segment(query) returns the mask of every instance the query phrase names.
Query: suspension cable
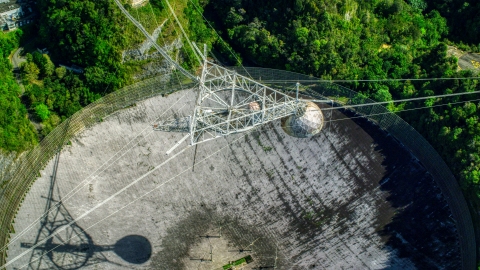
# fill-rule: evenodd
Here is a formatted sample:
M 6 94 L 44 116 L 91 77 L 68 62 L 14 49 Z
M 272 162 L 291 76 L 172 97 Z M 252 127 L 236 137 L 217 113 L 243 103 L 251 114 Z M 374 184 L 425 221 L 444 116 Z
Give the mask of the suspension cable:
M 114 0 L 117 5 L 124 14 L 151 42 L 153 45 L 167 61 L 173 65 L 179 70 L 186 76 L 194 81 L 198 81 L 196 77 L 186 70 L 169 56 L 156 42 L 139 22 L 125 9 L 119 0 Z
M 404 109 L 396 111 L 390 111 L 381 113 L 369 114 L 362 115 L 358 116 L 348 117 L 337 119 L 326 121 L 326 123 L 346 120 L 359 118 L 363 118 L 373 116 L 388 114 L 397 113 L 416 110 L 425 109 L 436 107 L 459 104 L 471 102 L 480 101 L 480 99 L 473 99 L 471 100 L 461 101 L 457 102 L 440 104 L 429 106 L 420 107 L 408 109 Z M 323 111 L 328 110 L 332 110 L 329 108 L 323 108 L 321 110 Z M 335 109 L 338 109 L 343 107 L 335 107 Z
M 345 105 L 338 107 L 327 109 L 327 110 L 343 108 L 353 108 L 367 106 L 379 105 L 397 103 L 414 101 L 432 99 L 439 98 L 456 96 L 460 96 L 474 94 L 479 94 L 480 90 L 478 91 L 477 91 L 457 93 L 438 95 L 423 97 L 412 98 L 396 100 L 389 101 L 377 102 L 361 104 L 357 104 Z M 324 102 L 327 100 L 317 100 L 303 99 L 306 101 L 312 101 L 316 102 L 321 101 L 319 102 Z
M 165 0 L 174 18 L 182 32 L 182 33 L 190 46 L 194 54 L 198 61 L 200 66 L 203 64 L 203 63 L 200 58 L 190 40 L 183 27 L 175 13 L 168 0 Z
M 167 46 L 167 43 L 163 35 L 165 24 L 167 23 L 168 19 L 168 18 L 160 25 L 157 20 L 155 13 L 151 4 L 149 0 L 148 4 L 152 13 L 153 17 L 154 18 L 156 27 L 160 27 L 161 26 L 160 32 L 158 36 L 159 37 L 161 38 L 164 45 L 165 46 Z M 177 81 L 180 85 L 184 85 L 183 84 L 179 77 L 178 73 L 174 72 L 172 72 L 175 76 L 177 80 Z
M 387 81 L 385 82 L 392 81 L 428 81 L 451 80 L 471 80 L 480 79 L 480 77 L 449 77 L 447 78 L 418 78 L 402 79 L 404 78 L 398 79 L 359 79 L 361 80 L 356 79 L 348 80 L 349 79 L 341 80 L 336 80 L 316 79 L 294 80 L 261 80 L 262 82 L 271 83 L 277 83 L 300 82 L 313 82 L 311 83 L 320 82 L 378 82 Z
M 242 65 L 240 60 L 230 48 L 228 45 L 222 38 L 215 29 L 206 18 L 203 14 L 198 6 L 191 0 L 189 0 L 192 4 L 193 6 L 202 17 L 204 20 L 214 32 L 222 43 L 223 43 L 232 56 L 233 56 L 242 69 L 247 73 L 249 77 L 253 79 L 253 78 L 245 67 Z

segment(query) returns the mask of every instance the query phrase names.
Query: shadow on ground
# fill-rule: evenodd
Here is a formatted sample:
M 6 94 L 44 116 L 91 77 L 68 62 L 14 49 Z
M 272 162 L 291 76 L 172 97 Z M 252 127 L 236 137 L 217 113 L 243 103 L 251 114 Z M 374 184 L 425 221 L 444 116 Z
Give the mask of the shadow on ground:
M 128 235 L 120 239 L 113 245 L 95 245 L 91 236 L 82 228 L 77 224 L 61 201 L 60 195 L 55 192 L 56 173 L 58 169 L 60 154 L 56 154 L 55 163 L 53 172 L 50 179 L 50 187 L 48 191 L 47 201 L 44 213 L 48 213 L 43 218 L 40 224 L 40 228 L 33 243 L 21 243 L 21 247 L 32 251 L 28 263 L 28 269 L 79 269 L 91 265 L 101 263 L 109 263 L 120 266 L 122 265 L 111 261 L 102 253 L 112 251 L 126 262 L 133 264 L 142 264 L 146 262 L 150 259 L 152 252 L 152 247 L 150 241 L 145 237 L 138 235 Z

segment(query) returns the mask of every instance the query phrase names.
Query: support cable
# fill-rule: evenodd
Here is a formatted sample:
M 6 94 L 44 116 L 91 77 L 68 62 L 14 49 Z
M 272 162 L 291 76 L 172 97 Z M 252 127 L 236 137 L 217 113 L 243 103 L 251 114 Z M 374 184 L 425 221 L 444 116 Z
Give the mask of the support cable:
M 471 92 L 467 92 L 457 93 L 438 95 L 423 97 L 412 98 L 406 99 L 387 101 L 381 102 L 377 102 L 361 104 L 346 105 L 333 108 L 328 108 L 323 110 L 331 110 L 345 108 L 354 108 L 368 106 L 379 105 L 395 103 L 423 100 L 440 98 L 456 96 L 460 96 L 472 94 L 479 94 L 480 92 L 480 91 L 473 91 Z M 321 102 L 325 102 L 329 100 L 303 100 L 306 101 Z
M 148 2 L 149 7 L 150 5 L 150 9 L 151 11 L 157 27 L 159 26 L 158 21 L 157 21 L 155 13 L 151 4 L 149 0 Z M 161 38 L 164 45 L 165 46 L 167 44 L 163 36 L 163 29 L 165 25 L 164 26 L 165 21 L 162 25 L 162 29 L 160 31 L 159 37 Z M 178 83 L 181 85 L 182 85 L 182 81 L 180 79 L 177 72 L 173 72 L 176 78 Z M 169 18 L 165 19 L 168 20 L 168 19 Z
M 180 28 L 182 32 L 182 33 L 190 46 L 196 58 L 199 63 L 199 65 L 202 65 L 202 62 L 190 40 L 183 27 L 175 13 L 168 0 L 165 0 L 172 14 Z
M 382 104 L 388 104 L 398 102 L 403 102 L 429 99 L 441 97 L 454 96 L 479 93 L 480 91 L 474 91 L 476 92 L 459 93 L 434 96 L 415 98 L 400 100 L 374 103 L 345 106 L 344 108 L 349 108 L 356 107 L 373 105 Z M 186 37 L 188 41 L 194 52 L 196 52 L 192 45 L 185 33 L 173 10 L 167 0 L 167 3 L 175 18 L 177 22 L 181 28 L 183 33 Z M 449 104 L 443 104 L 421 108 L 402 110 L 405 111 L 420 109 L 434 107 L 447 105 Z M 151 37 L 148 33 L 146 35 L 151 41 L 154 46 L 156 43 Z M 136 24 L 142 32 L 147 31 L 143 27 Z M 166 57 L 166 59 L 178 65 L 175 61 L 173 61 L 170 57 Z M 402 79 L 405 80 L 429 80 L 427 79 Z M 381 81 L 379 80 L 355 80 L 358 81 Z M 448 79 L 470 79 L 468 78 L 445 78 Z M 393 80 L 403 80 L 401 79 L 390 79 Z M 387 112 L 382 114 L 390 113 L 394 113 L 392 112 Z M 198 60 L 199 59 L 197 54 L 195 54 Z M 471 77 L 474 78 L 480 78 L 480 77 Z M 179 70 L 183 70 L 181 67 Z M 462 103 L 461 101 L 456 103 Z M 334 109 L 340 109 L 338 107 Z M 434 78 L 437 79 L 442 79 L 440 78 Z M 457 104 L 455 103 L 449 103 L 452 104 Z M 158 51 L 161 53 L 163 51 Z M 193 76 L 187 72 L 189 75 Z M 347 81 L 346 79 L 342 81 Z M 468 102 L 467 100 L 463 102 Z M 132 18 L 134 17 L 129 16 Z M 385 80 L 388 81 L 389 79 Z M 115 1 L 118 2 L 118 0 Z
M 231 54 L 236 60 L 237 62 L 240 66 L 246 73 L 249 77 L 253 79 L 253 78 L 245 67 L 242 65 L 240 60 L 235 54 L 228 46 L 228 45 L 221 37 L 215 29 L 206 18 L 200 10 L 198 6 L 191 0 L 189 0 L 197 11 L 202 17 L 204 20 L 214 32 L 221 41 L 225 46 Z
M 196 77 L 186 70 L 169 56 L 155 41 L 141 24 L 126 10 L 120 2 L 120 0 L 114 0 L 117 5 L 124 14 L 150 41 L 163 57 L 173 65 L 186 76 L 194 81 L 198 81 Z
M 265 83 L 271 83 L 304 82 L 309 82 L 313 83 L 318 82 L 378 82 L 387 81 L 385 82 L 392 81 L 429 81 L 452 80 L 471 80 L 480 79 L 480 77 L 449 77 L 447 78 L 421 78 L 399 79 L 363 79 L 357 80 L 359 79 L 351 80 L 346 79 L 344 80 L 334 80 L 315 79 L 307 80 L 309 79 L 301 80 L 258 80 Z
M 410 109 L 406 109 L 395 111 L 391 111 L 380 113 L 371 114 L 367 114 L 359 116 L 349 117 L 338 119 L 332 120 L 327 121 L 329 122 L 333 122 L 346 120 L 359 118 L 363 118 L 371 116 L 375 116 L 379 115 L 399 113 L 400 112 L 413 111 L 422 109 L 426 109 L 436 107 L 459 104 L 471 102 L 480 101 L 480 99 L 474 99 L 470 100 L 462 101 L 451 103 L 440 104 L 429 106 L 419 107 Z M 334 108 L 339 110 L 339 107 Z M 321 110 L 325 111 L 325 108 Z

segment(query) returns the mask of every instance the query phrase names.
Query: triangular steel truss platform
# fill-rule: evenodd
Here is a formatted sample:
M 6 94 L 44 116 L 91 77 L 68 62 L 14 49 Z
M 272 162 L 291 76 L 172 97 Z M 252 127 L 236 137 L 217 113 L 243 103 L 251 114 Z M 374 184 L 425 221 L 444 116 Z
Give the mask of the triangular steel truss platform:
M 156 124 L 153 128 L 163 131 L 186 132 L 190 133 L 190 144 L 192 145 L 227 135 L 242 132 L 263 124 L 294 114 L 298 111 L 302 111 L 305 106 L 305 102 L 289 96 L 279 91 L 250 79 L 235 72 L 205 60 L 201 76 L 199 80 L 198 93 L 193 115 L 184 118 L 172 119 Z

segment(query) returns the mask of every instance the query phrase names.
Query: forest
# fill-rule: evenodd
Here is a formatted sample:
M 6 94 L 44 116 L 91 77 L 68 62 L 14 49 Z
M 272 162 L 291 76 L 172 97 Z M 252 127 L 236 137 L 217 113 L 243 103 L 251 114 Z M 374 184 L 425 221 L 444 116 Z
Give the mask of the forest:
M 289 70 L 325 79 L 348 80 L 450 78 L 478 76 L 473 71 L 457 70 L 457 59 L 447 54 L 448 46 L 455 46 L 465 51 L 480 52 L 480 0 L 284 0 L 268 1 L 238 0 L 170 0 L 183 8 L 181 19 L 188 23 L 187 31 L 192 40 L 206 44 L 223 63 L 231 65 L 241 64 Z M 128 34 L 127 23 L 111 0 L 38 0 L 38 9 L 42 10 L 38 25 L 28 33 L 36 33 L 35 42 L 49 49 L 50 55 L 34 52 L 28 53 L 21 71 L 25 90 L 23 94 L 14 78 L 8 58 L 25 34 L 20 30 L 0 35 L 0 149 L 21 152 L 32 147 L 57 125 L 75 112 L 104 95 L 132 83 L 131 67 L 121 63 L 121 52 L 134 41 Z M 463 96 L 389 105 L 391 111 L 397 112 L 429 141 L 449 165 L 467 197 L 474 212 L 480 211 L 480 95 Z M 378 101 L 383 101 L 480 90 L 479 80 L 433 80 L 419 81 L 407 80 L 403 81 L 347 82 L 341 84 Z M 155 14 L 162 14 L 166 8 L 162 0 L 149 0 Z M 75 64 L 85 69 L 82 74 L 73 73 L 59 66 L 60 62 L 67 65 Z M 186 51 L 184 67 L 195 69 L 195 63 Z M 41 128 L 36 130 L 30 120 L 41 123 Z M 405 111 L 419 107 L 426 107 L 421 110 Z M 475 214 L 476 223 L 480 222 Z
M 37 137 L 35 129 L 27 117 L 27 110 L 25 106 L 21 101 L 19 97 L 21 93 L 20 89 L 11 70 L 12 68 L 8 57 L 13 49 L 17 47 L 22 33 L 21 31 L 6 34 L 1 32 L 0 33 L 0 121 L 0 149 L 4 151 L 23 151 L 32 147 L 37 143 Z

